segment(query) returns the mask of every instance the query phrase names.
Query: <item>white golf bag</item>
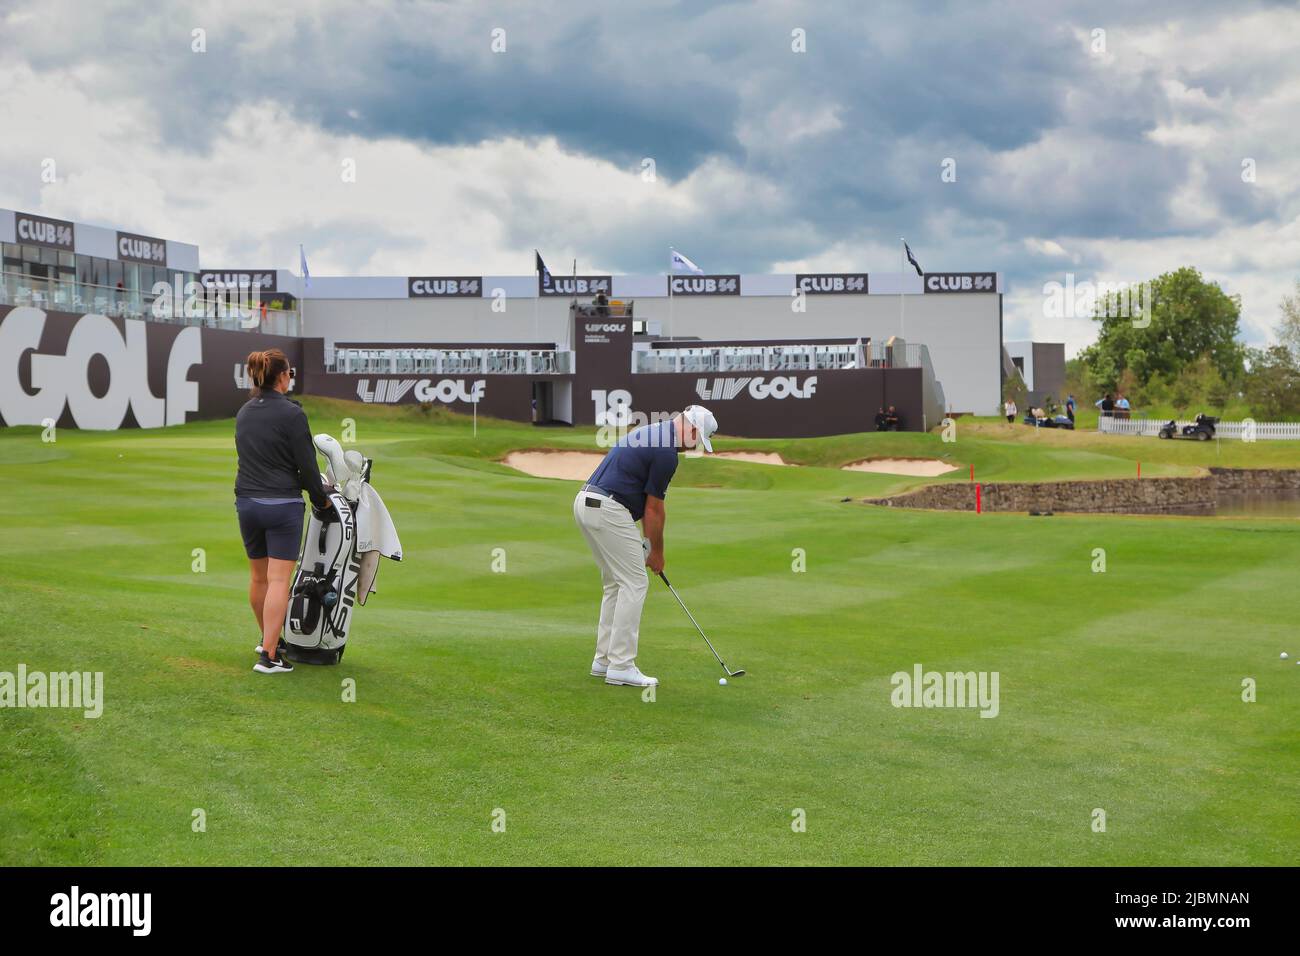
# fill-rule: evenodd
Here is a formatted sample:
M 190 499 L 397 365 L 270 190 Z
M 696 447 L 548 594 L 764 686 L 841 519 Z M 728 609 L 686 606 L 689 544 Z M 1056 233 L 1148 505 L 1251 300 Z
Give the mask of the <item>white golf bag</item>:
M 401 547 L 382 501 L 369 485 L 372 462 L 356 451 L 345 452 L 331 436 L 315 435 L 314 444 L 330 463 L 323 478 L 330 504 L 322 519 L 312 508 L 290 594 L 284 631 L 285 655 L 295 662 L 336 664 L 344 654 L 355 607 L 364 605 L 374 589 L 380 555 L 401 561 Z

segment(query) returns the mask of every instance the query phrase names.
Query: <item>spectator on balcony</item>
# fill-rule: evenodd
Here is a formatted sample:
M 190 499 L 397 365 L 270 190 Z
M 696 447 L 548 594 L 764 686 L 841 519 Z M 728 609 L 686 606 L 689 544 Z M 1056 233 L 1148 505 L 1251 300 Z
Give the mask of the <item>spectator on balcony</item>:
M 594 302 L 597 315 L 603 317 L 608 317 L 610 314 L 609 299 L 603 290 L 596 295 Z
M 1094 405 L 1100 409 L 1102 417 L 1112 417 L 1115 409 L 1115 403 L 1109 391 L 1099 400 Z

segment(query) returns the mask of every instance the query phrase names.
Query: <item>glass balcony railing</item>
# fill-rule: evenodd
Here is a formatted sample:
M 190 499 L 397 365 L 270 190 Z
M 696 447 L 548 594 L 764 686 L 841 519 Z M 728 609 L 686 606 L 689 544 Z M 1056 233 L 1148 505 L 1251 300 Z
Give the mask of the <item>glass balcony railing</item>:
M 670 348 L 639 349 L 633 352 L 633 373 L 714 373 L 767 371 L 776 372 L 791 372 L 862 368 L 914 367 L 920 363 L 922 345 L 891 346 L 866 341 L 860 347 L 854 343 L 821 344 L 817 343 L 743 346 L 681 346 Z
M 574 369 L 574 352 L 560 350 L 497 349 L 335 348 L 326 363 L 326 372 L 360 374 L 467 375 L 482 374 L 571 374 Z
M 301 320 L 296 311 L 263 307 L 263 302 L 220 300 L 213 298 L 199 298 L 191 304 L 183 294 L 176 298 L 155 296 L 152 291 L 130 290 L 0 271 L 0 305 L 31 306 L 47 310 L 77 313 L 93 313 L 158 322 L 291 336 L 301 335 Z

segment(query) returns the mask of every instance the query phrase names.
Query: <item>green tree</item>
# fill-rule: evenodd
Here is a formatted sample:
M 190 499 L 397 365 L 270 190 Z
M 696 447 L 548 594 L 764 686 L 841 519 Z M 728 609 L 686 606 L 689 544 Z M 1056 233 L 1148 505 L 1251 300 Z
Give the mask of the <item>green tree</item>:
M 1124 298 L 1111 293 L 1096 304 L 1094 318 L 1101 326 L 1097 342 L 1080 353 L 1101 385 L 1115 387 L 1125 371 L 1132 371 L 1138 386 L 1145 386 L 1156 373 L 1173 383 L 1186 367 L 1207 354 L 1223 380 L 1234 380 L 1243 369 L 1244 349 L 1235 339 L 1239 332 L 1240 298 L 1225 294 L 1217 284 L 1204 280 L 1196 268 L 1186 267 L 1164 274 L 1151 281 L 1149 301 L 1143 303 L 1145 314 L 1135 316 L 1133 308 L 1123 308 Z M 1135 294 L 1129 297 L 1134 307 L 1142 297 Z
M 1245 396 L 1253 415 L 1261 420 L 1275 420 L 1294 416 L 1300 413 L 1300 367 L 1294 354 L 1286 346 L 1278 345 L 1263 349 L 1249 349 L 1248 354 L 1250 370 L 1245 379 Z

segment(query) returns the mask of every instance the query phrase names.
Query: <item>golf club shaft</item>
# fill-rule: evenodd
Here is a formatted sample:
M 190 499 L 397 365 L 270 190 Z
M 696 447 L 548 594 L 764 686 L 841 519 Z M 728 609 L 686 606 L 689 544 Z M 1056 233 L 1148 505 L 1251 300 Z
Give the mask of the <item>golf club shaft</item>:
M 664 582 L 692 623 L 702 638 L 703 638 L 720 665 L 730 674 L 731 672 L 719 655 L 700 626 L 698 624 L 689 610 L 666 577 L 663 572 L 659 572 L 659 576 Z

